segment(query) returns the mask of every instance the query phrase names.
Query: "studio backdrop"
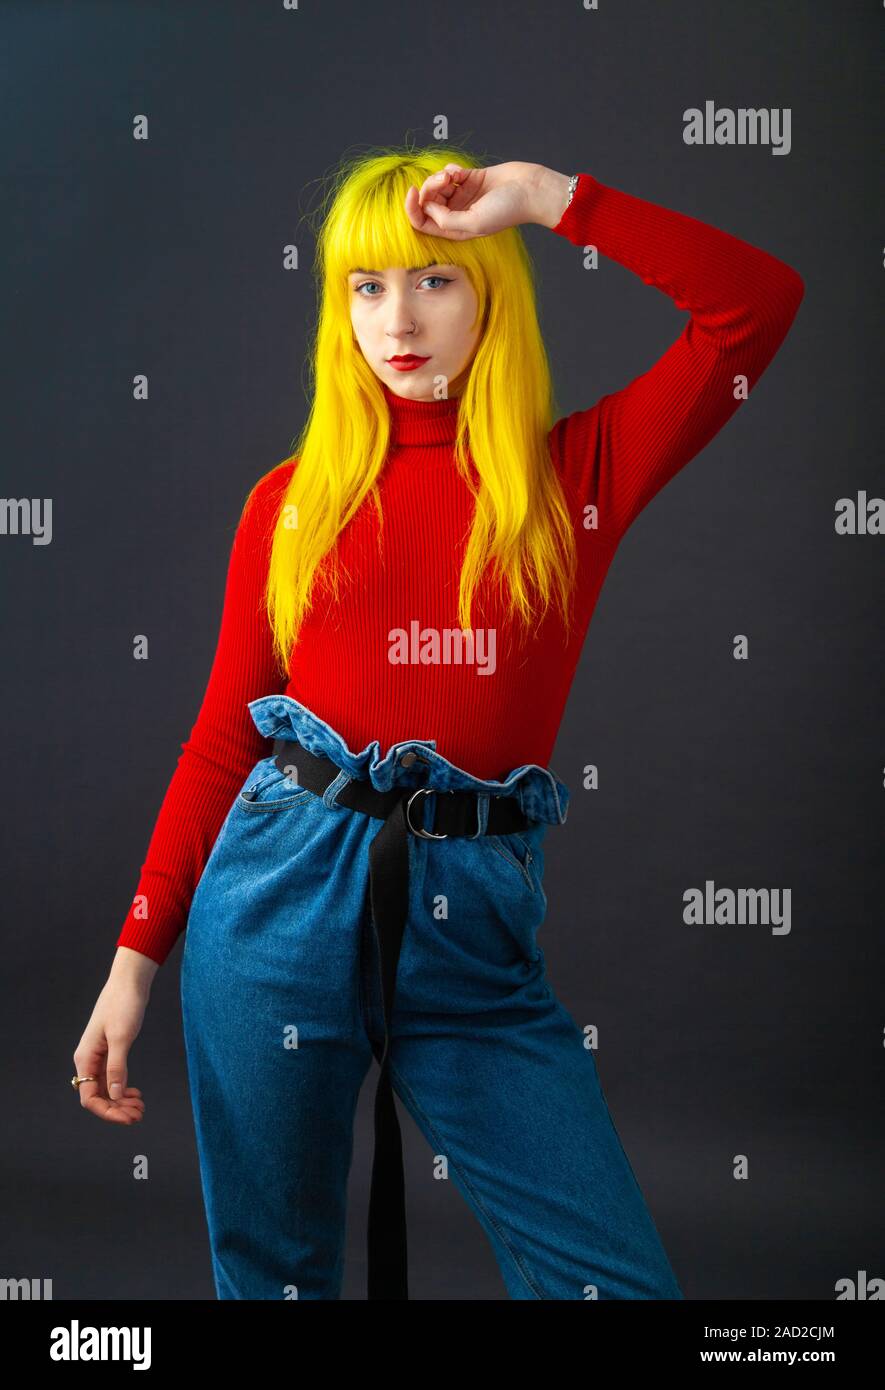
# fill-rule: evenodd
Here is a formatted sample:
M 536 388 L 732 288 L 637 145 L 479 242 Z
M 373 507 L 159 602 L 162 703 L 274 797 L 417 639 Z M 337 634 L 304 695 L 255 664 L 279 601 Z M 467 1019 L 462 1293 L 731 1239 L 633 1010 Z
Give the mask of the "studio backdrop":
M 127 1072 L 146 1104 L 140 1125 L 100 1124 L 71 1091 L 72 1056 L 114 959 L 158 812 L 200 708 L 218 639 L 231 546 L 249 489 L 291 454 L 311 403 L 306 350 L 316 323 L 315 218 L 327 176 L 343 158 L 386 147 L 456 145 L 485 167 L 518 160 L 599 184 L 727 232 L 785 264 L 805 285 L 773 360 L 721 429 L 636 514 L 617 545 L 582 650 L 549 766 L 570 792 L 567 819 L 545 839 L 547 914 L 537 934 L 551 988 L 574 1021 L 686 1299 L 869 1299 L 885 1273 L 883 1166 L 883 527 L 881 298 L 884 225 L 879 147 L 882 9 L 863 2 L 711 5 L 706 0 L 482 4 L 88 3 L 2 5 L 4 429 L 0 548 L 4 593 L 3 772 L 5 1134 L 1 1277 L 51 1289 L 53 1299 L 212 1299 L 214 1295 L 177 988 L 184 933 L 159 968 Z M 657 274 L 536 223 L 520 227 L 535 266 L 538 309 L 561 417 L 588 410 L 648 372 L 685 330 L 691 310 Z M 401 1104 L 413 1300 L 494 1300 L 508 1297 L 493 1247 L 438 1151 Z M 375 1064 L 356 1110 L 342 1297 L 364 1299 Z M 433 739 L 418 717 L 400 738 Z

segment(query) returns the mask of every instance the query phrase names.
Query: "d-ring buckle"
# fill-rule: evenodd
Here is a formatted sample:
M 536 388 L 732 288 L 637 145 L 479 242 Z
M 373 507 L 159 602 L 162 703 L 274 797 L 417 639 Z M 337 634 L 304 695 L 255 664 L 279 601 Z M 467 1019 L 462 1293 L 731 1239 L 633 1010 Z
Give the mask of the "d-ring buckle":
M 423 838 L 433 838 L 438 839 L 449 838 L 447 833 L 428 832 L 423 827 L 419 828 L 413 826 L 409 814 L 411 805 L 416 796 L 420 795 L 441 794 L 437 789 L 422 787 L 413 792 L 406 804 L 405 814 L 408 827 L 414 834 Z M 452 794 L 450 790 L 444 794 Z

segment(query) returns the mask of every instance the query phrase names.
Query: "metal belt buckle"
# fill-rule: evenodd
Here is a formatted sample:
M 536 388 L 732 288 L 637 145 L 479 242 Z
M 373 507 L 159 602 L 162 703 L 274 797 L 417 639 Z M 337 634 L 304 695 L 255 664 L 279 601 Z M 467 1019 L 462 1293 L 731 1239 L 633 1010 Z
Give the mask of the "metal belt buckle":
M 414 834 L 424 838 L 431 838 L 440 839 L 449 838 L 447 833 L 428 832 L 423 827 L 419 828 L 412 825 L 409 812 L 412 802 L 417 795 L 446 794 L 454 794 L 450 789 L 443 792 L 433 788 L 418 788 L 407 800 L 405 814 L 408 827 Z

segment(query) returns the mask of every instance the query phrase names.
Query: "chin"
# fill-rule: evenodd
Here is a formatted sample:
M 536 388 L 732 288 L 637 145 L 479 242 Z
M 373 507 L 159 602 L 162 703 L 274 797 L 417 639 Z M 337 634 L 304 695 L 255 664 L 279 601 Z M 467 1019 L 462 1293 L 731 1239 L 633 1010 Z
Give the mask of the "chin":
M 424 374 L 423 369 L 416 369 L 415 371 L 402 373 L 391 370 L 389 375 L 385 375 L 383 379 L 392 391 L 403 396 L 426 393 L 429 388 L 426 383 L 420 384 Z

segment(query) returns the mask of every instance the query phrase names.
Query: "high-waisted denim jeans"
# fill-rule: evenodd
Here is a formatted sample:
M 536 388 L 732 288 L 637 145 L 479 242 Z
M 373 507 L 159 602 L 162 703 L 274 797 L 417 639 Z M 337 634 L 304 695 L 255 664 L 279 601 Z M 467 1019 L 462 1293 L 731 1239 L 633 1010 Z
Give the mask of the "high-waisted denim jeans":
M 289 696 L 269 695 L 249 703 L 258 730 L 328 756 L 343 769 L 321 796 L 293 784 L 269 756 L 258 762 L 230 807 L 191 902 L 180 971 L 186 1054 L 215 1284 L 219 1299 L 337 1299 L 342 1281 L 347 1187 L 357 1095 L 384 1038 L 377 951 L 368 895 L 369 846 L 382 821 L 336 803 L 336 793 L 352 778 L 369 778 L 378 791 L 409 785 L 515 796 L 532 824 L 520 833 L 431 840 L 409 835 L 410 908 L 399 959 L 390 1036 L 391 1081 L 397 1094 L 481 1223 L 492 1245 L 509 1295 L 516 1299 L 682 1299 L 681 1291 L 613 1122 L 582 1030 L 553 995 L 536 936 L 546 912 L 543 841 L 549 825 L 565 821 L 569 790 L 548 769 L 524 764 L 500 782 L 478 780 L 437 753 L 433 739 L 398 742 L 383 757 L 377 740 L 356 754 L 328 724 Z

